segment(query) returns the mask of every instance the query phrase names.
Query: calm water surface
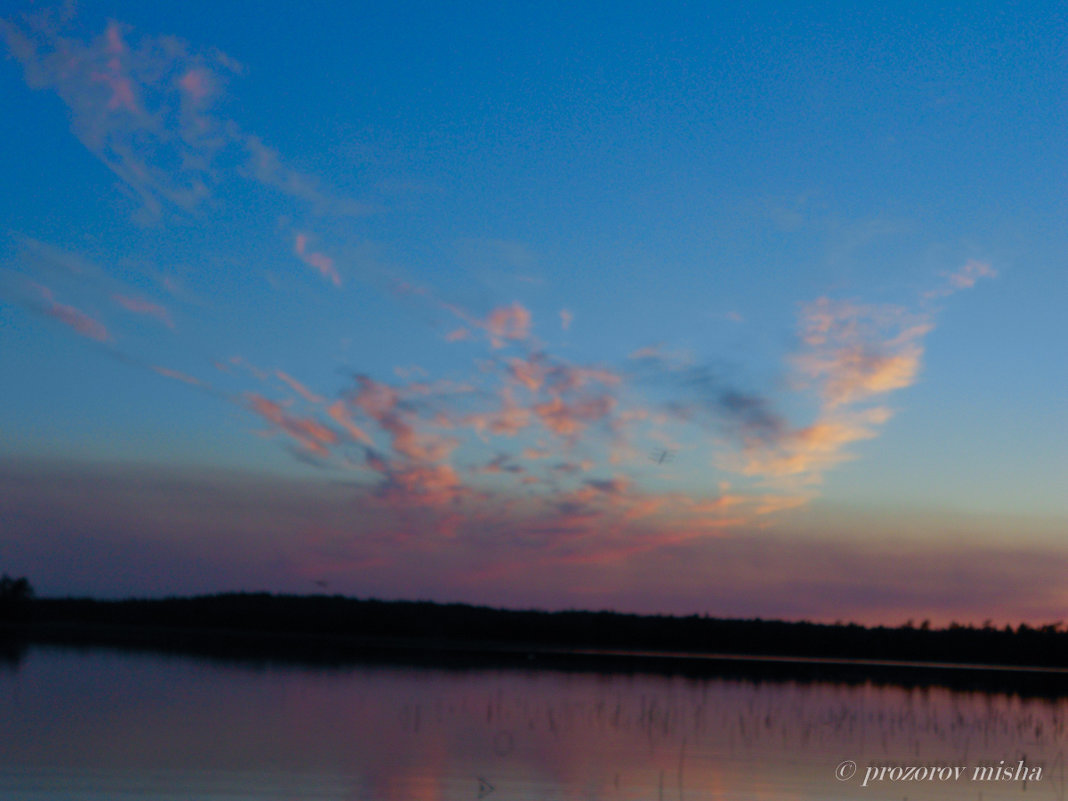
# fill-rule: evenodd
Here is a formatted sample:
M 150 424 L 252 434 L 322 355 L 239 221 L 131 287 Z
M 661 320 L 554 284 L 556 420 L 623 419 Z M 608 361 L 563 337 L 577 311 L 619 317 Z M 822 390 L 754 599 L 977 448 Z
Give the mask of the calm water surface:
M 324 669 L 283 666 L 258 668 L 182 657 L 98 649 L 32 648 L 19 663 L 0 666 L 0 799 L 343 799 L 347 801 L 450 801 L 462 799 L 634 799 L 643 801 L 721 799 L 1065 799 L 1063 754 L 1068 738 L 1068 701 L 944 690 L 855 685 L 507 670 L 448 670 L 370 666 Z M 885 778 L 860 785 L 872 765 L 901 768 L 964 767 L 959 780 Z M 973 779 L 977 765 L 1017 769 L 1020 761 L 1043 772 L 1038 780 Z M 840 782 L 835 772 L 845 759 L 857 763 L 857 774 Z

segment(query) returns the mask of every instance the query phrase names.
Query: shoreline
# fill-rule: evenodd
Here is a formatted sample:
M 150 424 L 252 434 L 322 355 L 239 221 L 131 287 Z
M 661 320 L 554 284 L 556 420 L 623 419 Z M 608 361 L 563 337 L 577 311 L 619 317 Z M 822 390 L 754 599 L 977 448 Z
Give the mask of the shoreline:
M 364 636 L 335 633 L 53 621 L 0 623 L 0 645 L 15 666 L 32 647 L 112 650 L 185 656 L 229 663 L 341 669 L 368 665 L 405 666 L 423 669 L 470 670 L 497 669 L 625 674 L 640 673 L 693 678 L 780 682 L 869 684 L 923 687 L 1055 697 L 1068 696 L 1068 668 L 1052 666 L 733 653 L 639 649 L 564 647 L 540 643 L 421 637 Z

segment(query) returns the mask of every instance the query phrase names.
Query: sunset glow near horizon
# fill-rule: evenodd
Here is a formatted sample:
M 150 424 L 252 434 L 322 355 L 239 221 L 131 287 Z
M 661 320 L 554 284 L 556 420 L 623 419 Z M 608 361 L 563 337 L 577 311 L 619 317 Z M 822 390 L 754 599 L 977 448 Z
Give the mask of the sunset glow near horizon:
M 424 5 L 258 4 L 253 20 L 229 5 L 87 3 L 18 9 L 0 20 L 3 100 L 0 283 L 0 571 L 29 577 L 40 595 L 149 596 L 247 590 L 459 601 L 512 607 L 569 608 L 898 624 L 907 620 L 1050 624 L 1068 611 L 1068 425 L 1066 19 L 1058 6 L 786 10 L 762 3 L 716 7 Z

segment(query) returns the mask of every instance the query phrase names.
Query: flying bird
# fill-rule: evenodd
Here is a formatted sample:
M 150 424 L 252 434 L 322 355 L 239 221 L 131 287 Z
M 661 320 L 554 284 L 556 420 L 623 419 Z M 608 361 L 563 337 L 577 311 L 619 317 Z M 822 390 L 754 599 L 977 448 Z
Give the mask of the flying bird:
M 671 462 L 674 458 L 675 452 L 667 449 L 654 450 L 649 456 L 650 460 L 659 465 Z

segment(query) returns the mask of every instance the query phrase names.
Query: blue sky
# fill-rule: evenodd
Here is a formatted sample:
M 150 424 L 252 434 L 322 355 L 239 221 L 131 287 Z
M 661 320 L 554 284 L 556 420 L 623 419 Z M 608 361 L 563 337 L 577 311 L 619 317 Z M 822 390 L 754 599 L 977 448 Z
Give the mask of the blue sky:
M 1065 376 L 1065 18 L 1059 7 L 898 6 L 785 10 L 774 5 L 551 5 L 256 6 L 84 3 L 16 8 L 3 19 L 0 78 L 11 120 L 0 132 L 5 192 L 0 195 L 0 492 L 4 570 L 30 576 L 44 593 L 151 594 L 250 588 L 305 592 L 322 579 L 342 593 L 494 603 L 863 620 L 1059 619 L 1064 607 Z

